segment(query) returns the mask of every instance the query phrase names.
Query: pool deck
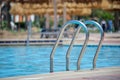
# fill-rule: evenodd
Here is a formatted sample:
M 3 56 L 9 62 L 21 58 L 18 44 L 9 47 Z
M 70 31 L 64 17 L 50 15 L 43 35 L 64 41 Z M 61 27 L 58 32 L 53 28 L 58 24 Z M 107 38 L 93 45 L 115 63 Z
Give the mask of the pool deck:
M 103 41 L 103 45 L 120 45 L 120 33 L 105 33 L 105 36 Z M 30 45 L 46 45 L 44 44 L 49 45 L 54 45 L 57 39 L 55 38 L 30 38 Z M 17 39 L 11 38 L 13 39 L 0 39 L 0 46 L 4 46 L 7 45 L 5 46 L 18 45 L 24 45 L 22 46 L 26 45 L 26 39 Z M 98 43 L 100 39 L 100 34 L 98 33 L 94 33 L 96 34 L 90 34 L 89 40 L 88 44 L 91 45 L 98 45 Z M 75 42 L 75 45 L 83 45 L 83 43 L 85 39 L 85 34 L 81 33 L 82 34 L 79 34 Z M 69 45 L 72 39 L 73 38 L 62 38 L 60 44 L 65 45 Z
M 41 74 L 26 76 L 17 77 L 5 78 L 0 78 L 0 80 L 120 80 L 120 67 L 112 67 L 110 68 L 101 68 L 93 70 L 87 70 L 73 71 L 59 72 L 45 74 Z

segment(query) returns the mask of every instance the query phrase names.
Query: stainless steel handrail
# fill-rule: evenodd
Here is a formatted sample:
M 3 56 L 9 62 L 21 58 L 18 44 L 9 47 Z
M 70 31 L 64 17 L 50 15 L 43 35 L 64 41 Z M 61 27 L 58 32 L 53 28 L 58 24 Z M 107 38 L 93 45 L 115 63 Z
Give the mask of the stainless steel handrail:
M 96 61 L 98 57 L 99 51 L 101 47 L 104 37 L 104 32 L 100 24 L 94 21 L 90 20 L 83 22 L 87 25 L 88 24 L 93 24 L 94 25 L 100 30 L 101 36 L 97 49 L 93 60 L 93 69 L 97 68 L 96 67 Z
M 78 24 L 80 26 L 78 27 L 83 27 L 86 33 L 86 39 L 84 43 L 84 46 L 82 47 L 84 47 L 81 53 L 83 54 L 87 43 L 88 42 L 89 34 L 88 30 L 85 24 L 79 21 L 75 20 L 72 20 L 68 22 L 64 25 L 63 26 L 62 30 L 60 31 L 62 32 L 60 32 L 55 45 L 54 46 L 50 55 L 50 72 L 53 72 L 53 60 L 56 48 L 57 47 L 61 37 L 66 27 L 70 24 Z
M 83 46 L 78 58 L 77 63 L 77 70 L 80 70 L 80 66 L 81 60 L 83 56 L 88 42 L 89 38 L 89 32 L 87 30 L 86 34 L 86 38 L 84 42 Z
M 74 37 L 73 37 L 69 47 L 66 54 L 66 71 L 69 71 L 69 66 L 70 62 L 69 58 L 70 56 L 70 52 L 72 48 L 76 38 L 81 28 L 81 26 L 79 29 L 79 26 L 75 34 L 74 33 Z

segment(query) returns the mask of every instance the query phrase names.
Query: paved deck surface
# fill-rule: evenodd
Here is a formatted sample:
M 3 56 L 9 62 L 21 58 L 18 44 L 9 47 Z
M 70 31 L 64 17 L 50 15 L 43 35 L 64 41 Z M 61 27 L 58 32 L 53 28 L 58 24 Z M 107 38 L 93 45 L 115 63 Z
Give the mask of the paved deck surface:
M 120 45 L 120 33 L 105 33 L 104 39 L 103 42 L 104 45 Z M 52 45 L 56 43 L 54 42 L 58 39 L 54 38 L 38 38 L 40 39 L 35 38 L 31 38 L 30 40 L 35 42 L 29 44 L 32 45 L 41 45 L 48 44 L 52 44 Z M 21 43 L 18 41 L 25 41 L 26 39 L 9 38 L 10 39 L 0 39 L 0 45 L 26 45 L 26 43 Z M 97 33 L 92 34 L 94 33 L 90 34 L 89 40 L 88 44 L 93 45 L 98 45 L 98 43 L 100 39 L 100 35 L 101 34 Z M 85 39 L 85 34 L 82 33 L 80 34 L 79 35 L 75 42 L 76 45 L 83 45 L 83 43 Z M 59 44 L 69 45 L 72 39 L 73 38 L 62 38 L 62 42 Z M 10 42 L 11 41 L 15 41 L 14 42 Z M 9 41 L 9 42 L 5 42 L 8 41 Z M 3 44 L 2 42 L 3 40 Z
M 5 78 L 1 78 L 0 80 L 120 80 L 120 67 L 114 67 L 110 68 L 102 68 L 93 70 L 89 70 L 75 71 L 60 72 L 54 73 L 45 74 L 35 75 L 27 76 L 17 77 Z

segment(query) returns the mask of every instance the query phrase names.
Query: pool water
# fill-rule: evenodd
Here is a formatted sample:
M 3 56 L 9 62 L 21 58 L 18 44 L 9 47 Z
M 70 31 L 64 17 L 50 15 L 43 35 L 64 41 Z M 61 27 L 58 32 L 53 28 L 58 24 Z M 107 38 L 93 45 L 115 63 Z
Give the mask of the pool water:
M 49 73 L 50 61 L 49 62 L 50 58 L 49 57 L 53 46 L 28 46 L 30 47 L 22 46 L 1 46 L 0 49 L 0 78 L 7 77 L 19 76 L 35 74 Z M 100 50 L 97 62 L 97 68 L 108 67 L 120 66 L 120 46 L 102 46 L 101 50 Z M 54 58 L 54 71 L 56 72 L 61 71 L 65 71 L 66 69 L 66 61 L 65 57 L 67 50 L 69 46 L 65 45 L 66 46 L 59 46 L 56 51 Z M 85 54 L 83 57 L 81 64 L 81 69 L 92 69 L 92 63 L 93 57 L 95 53 L 97 46 L 89 46 L 91 45 L 87 46 Z M 70 70 L 76 70 L 76 67 L 78 56 L 82 47 L 83 46 L 74 46 L 71 52 L 70 59 Z

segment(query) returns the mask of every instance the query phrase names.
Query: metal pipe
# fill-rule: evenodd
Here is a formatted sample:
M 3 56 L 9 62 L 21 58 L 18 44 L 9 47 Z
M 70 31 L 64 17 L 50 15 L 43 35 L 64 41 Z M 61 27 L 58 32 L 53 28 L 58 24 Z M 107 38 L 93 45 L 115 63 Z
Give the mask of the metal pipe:
M 100 24 L 94 21 L 90 20 L 83 22 L 86 24 L 93 24 L 94 25 L 100 30 L 101 36 L 97 49 L 93 60 L 93 69 L 97 68 L 96 67 L 96 62 L 98 57 L 99 51 L 101 47 L 104 37 L 104 32 Z
M 55 45 L 54 46 L 50 55 L 50 72 L 53 72 L 53 67 L 54 63 L 53 65 L 53 60 L 56 48 L 57 47 L 61 37 L 62 36 L 65 29 L 69 24 L 78 24 L 80 26 L 78 27 L 83 27 L 86 33 L 86 36 L 89 37 L 89 34 L 87 28 L 84 24 L 84 23 L 81 22 L 76 20 L 72 20 L 68 22 L 64 25 L 63 26 L 62 30 L 60 31 L 62 32 L 60 32 Z
M 63 22 L 65 25 L 66 21 L 66 4 L 64 2 L 63 13 Z
M 82 27 L 78 27 L 78 28 L 75 34 L 74 33 L 74 37 L 73 37 L 69 47 L 66 54 L 66 71 L 69 71 L 69 66 L 70 62 L 69 58 L 70 56 L 70 52 L 72 48 L 76 38 L 81 28 Z
M 3 20 L 3 16 L 2 9 L 5 4 L 3 1 L 1 4 L 0 10 L 1 22 L 1 26 L 0 26 L 2 30 L 2 28 L 3 24 L 2 26 Z
M 83 46 L 78 58 L 77 63 L 77 70 L 80 70 L 80 66 L 81 60 L 83 56 L 88 42 L 89 38 L 89 33 L 87 29 L 88 28 L 85 28 L 86 34 L 86 38 L 84 42 Z
M 0 23 L 0 27 L 2 30 L 2 6 L 0 6 L 0 20 L 1 18 Z
M 55 0 L 53 0 L 54 10 L 54 29 L 56 29 L 58 24 L 57 21 L 57 1 Z

